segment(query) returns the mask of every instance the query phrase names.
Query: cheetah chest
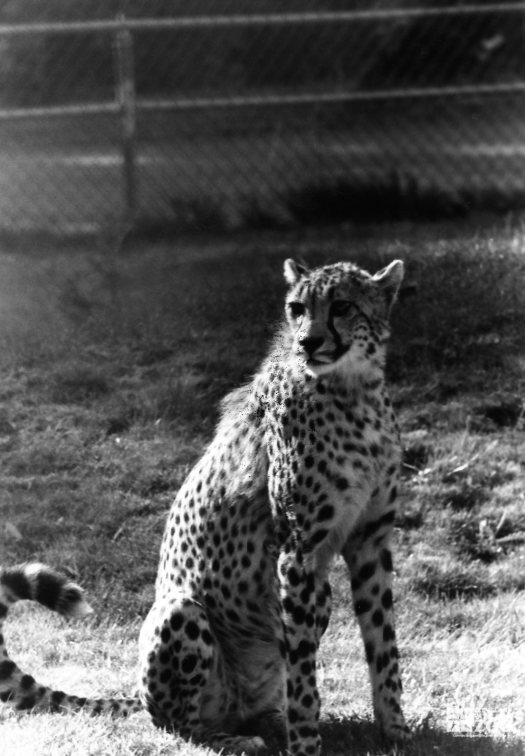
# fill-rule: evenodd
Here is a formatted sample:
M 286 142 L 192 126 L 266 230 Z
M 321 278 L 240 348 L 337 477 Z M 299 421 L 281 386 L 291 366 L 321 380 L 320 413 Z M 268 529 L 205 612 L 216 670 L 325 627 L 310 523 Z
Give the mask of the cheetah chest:
M 387 469 L 398 467 L 399 453 L 395 424 L 381 394 L 365 396 L 332 388 L 319 380 L 300 384 L 286 383 L 273 393 L 273 400 L 266 414 L 266 434 L 269 464 L 269 494 L 275 513 L 297 526 L 312 548 L 322 542 L 330 531 L 340 531 L 338 539 L 347 536 L 351 526 L 361 514 L 375 491 L 381 488 Z

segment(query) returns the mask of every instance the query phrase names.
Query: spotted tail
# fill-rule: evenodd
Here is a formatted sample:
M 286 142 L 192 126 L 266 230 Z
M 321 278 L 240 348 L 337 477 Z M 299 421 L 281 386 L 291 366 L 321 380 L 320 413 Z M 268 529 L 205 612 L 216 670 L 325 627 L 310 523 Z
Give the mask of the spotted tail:
M 98 699 L 91 699 L 74 696 L 39 684 L 31 675 L 23 673 L 15 663 L 9 658 L 3 633 L 3 626 L 10 606 L 19 600 L 26 599 L 33 600 L 65 616 L 72 617 L 82 617 L 91 614 L 93 610 L 84 598 L 82 589 L 59 573 L 42 564 L 32 563 L 6 569 L 0 568 L 0 701 L 7 702 L 17 710 L 36 709 L 40 711 L 57 712 L 84 710 L 94 714 L 106 712 L 122 716 L 141 710 L 142 706 L 138 698 Z

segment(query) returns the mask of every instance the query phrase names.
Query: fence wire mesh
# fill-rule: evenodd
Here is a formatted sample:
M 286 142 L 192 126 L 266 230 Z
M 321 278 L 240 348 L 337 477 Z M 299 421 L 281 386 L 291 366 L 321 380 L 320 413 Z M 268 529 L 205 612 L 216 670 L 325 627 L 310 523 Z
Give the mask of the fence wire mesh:
M 525 206 L 525 3 L 415 4 L 288 0 L 285 14 L 278 0 L 258 0 L 247 5 L 229 0 L 194 0 L 190 3 L 159 0 L 87 0 L 83 2 L 20 0 L 3 4 L 0 14 L 0 231 L 96 231 L 125 223 L 144 228 L 217 230 L 280 224 L 463 214 L 475 207 L 505 209 Z

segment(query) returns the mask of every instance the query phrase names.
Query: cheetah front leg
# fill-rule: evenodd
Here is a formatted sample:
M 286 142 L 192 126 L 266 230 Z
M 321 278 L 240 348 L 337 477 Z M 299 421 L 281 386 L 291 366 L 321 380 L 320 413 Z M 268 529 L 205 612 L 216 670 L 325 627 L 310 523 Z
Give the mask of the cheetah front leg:
M 392 582 L 392 558 L 389 546 L 389 533 L 380 533 L 381 525 L 376 529 L 373 522 L 360 538 L 349 538 L 342 552 L 350 571 L 354 606 L 362 634 L 372 687 L 375 717 L 384 733 L 389 737 L 396 740 L 404 739 L 410 734 L 400 706 L 402 687 L 399 669 L 399 655 L 396 643 L 394 624 Z
M 285 715 L 289 753 L 295 756 L 317 756 L 320 751 L 321 742 L 319 730 L 320 701 L 316 683 L 316 653 L 319 639 L 324 629 L 324 623 L 318 624 L 316 620 L 318 601 L 324 602 L 316 589 L 315 571 L 305 568 L 301 551 L 291 548 L 280 555 L 278 565 L 285 636 L 287 671 L 287 690 Z M 328 590 L 325 600 L 328 604 Z
M 279 557 L 278 568 L 286 645 L 287 677 L 287 711 L 284 715 L 290 754 L 314 754 L 319 752 L 321 743 L 318 728 L 320 709 L 320 700 L 316 684 L 316 652 L 329 623 L 332 606 L 332 591 L 327 579 L 325 566 L 316 565 L 313 571 L 304 567 L 301 553 L 297 551 L 295 546 L 289 546 L 289 552 L 284 551 Z

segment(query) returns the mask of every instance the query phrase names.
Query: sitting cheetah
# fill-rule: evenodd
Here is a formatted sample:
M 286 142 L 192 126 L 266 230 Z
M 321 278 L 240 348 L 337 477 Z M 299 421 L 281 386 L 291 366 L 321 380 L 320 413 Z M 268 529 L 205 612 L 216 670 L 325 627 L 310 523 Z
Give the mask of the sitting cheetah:
M 169 513 L 161 548 L 155 600 L 140 633 L 140 686 L 138 698 L 113 701 L 78 699 L 39 685 L 10 660 L 1 639 L 0 696 L 20 708 L 111 710 L 126 714 L 145 706 L 156 725 L 179 732 L 183 737 L 228 752 L 256 752 L 266 745 L 260 735 L 250 734 L 250 726 L 266 717 L 280 717 L 290 754 L 312 756 L 320 751 L 319 721 L 320 703 L 316 680 L 316 650 L 330 618 L 330 587 L 327 579 L 332 558 L 341 553 L 349 567 L 354 606 L 360 625 L 371 679 L 375 716 L 386 735 L 402 739 L 408 732 L 400 706 L 401 685 L 393 618 L 391 532 L 393 526 L 400 451 L 396 423 L 383 378 L 389 314 L 403 276 L 403 262 L 395 261 L 374 276 L 347 262 L 310 269 L 287 259 L 284 276 L 288 285 L 285 321 L 253 382 L 227 396 L 215 437 L 182 486 Z M 78 588 L 42 566 L 27 566 L 0 573 L 0 619 L 4 618 L 9 604 L 18 598 L 34 598 L 65 613 L 88 611 Z

